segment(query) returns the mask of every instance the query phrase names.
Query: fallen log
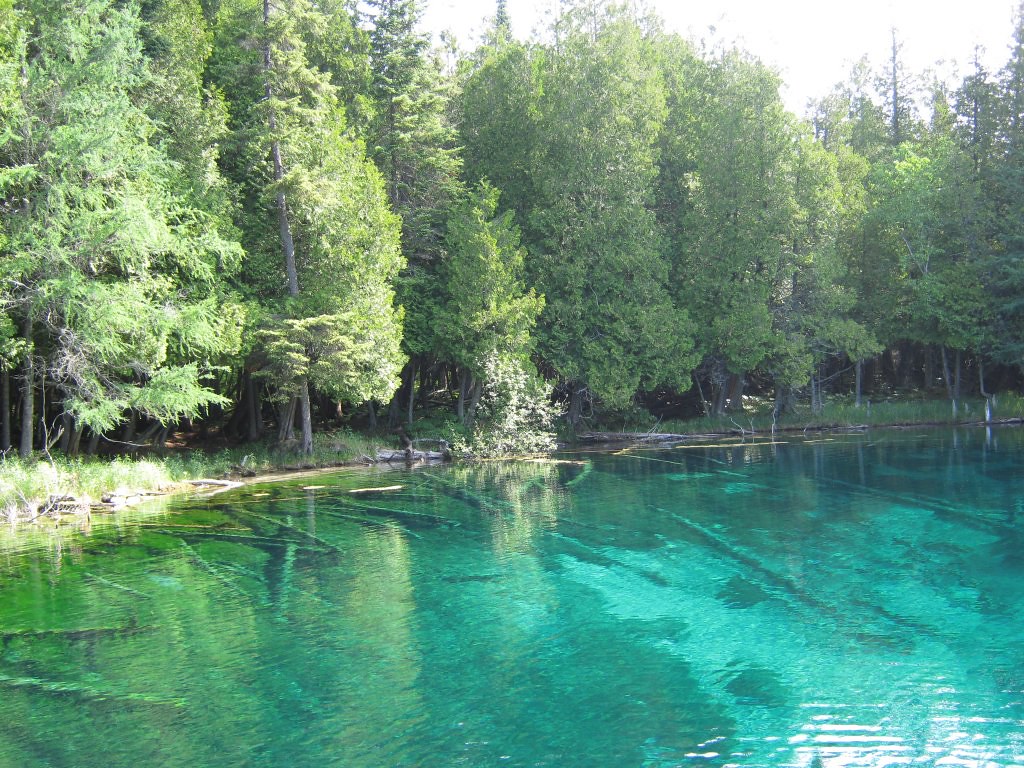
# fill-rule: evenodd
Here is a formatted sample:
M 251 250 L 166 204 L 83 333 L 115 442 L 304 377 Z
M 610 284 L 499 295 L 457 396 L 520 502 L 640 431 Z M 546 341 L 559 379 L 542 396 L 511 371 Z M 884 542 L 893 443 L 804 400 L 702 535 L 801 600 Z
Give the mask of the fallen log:
M 446 461 L 450 456 L 445 452 L 439 451 L 393 450 L 382 450 L 378 452 L 377 460 L 386 463 L 394 463 L 398 462 L 409 463 Z
M 589 432 L 576 435 L 577 441 L 581 443 L 616 443 L 675 442 L 707 437 L 703 435 L 693 435 L 645 432 Z

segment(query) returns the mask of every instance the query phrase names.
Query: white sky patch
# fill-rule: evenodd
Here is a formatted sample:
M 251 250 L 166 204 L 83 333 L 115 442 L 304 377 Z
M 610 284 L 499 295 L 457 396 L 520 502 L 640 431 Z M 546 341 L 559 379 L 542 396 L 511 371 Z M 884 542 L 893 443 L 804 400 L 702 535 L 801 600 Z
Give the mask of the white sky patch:
M 803 115 L 807 101 L 827 94 L 835 83 L 846 80 L 852 64 L 866 54 L 876 70 L 888 60 L 893 26 L 903 46 L 902 56 L 908 71 L 917 75 L 929 69 L 955 83 L 972 69 L 975 46 L 984 48 L 982 62 L 993 73 L 1008 61 L 1017 0 L 859 0 L 850 4 L 810 0 L 647 0 L 646 6 L 664 20 L 668 29 L 709 45 L 735 43 L 779 70 L 786 84 L 782 94 L 789 109 Z M 472 49 L 496 7 L 494 0 L 425 0 L 424 27 L 435 35 L 446 30 L 452 32 L 464 49 Z M 515 35 L 525 39 L 536 29 L 545 27 L 557 3 L 552 0 L 506 0 Z

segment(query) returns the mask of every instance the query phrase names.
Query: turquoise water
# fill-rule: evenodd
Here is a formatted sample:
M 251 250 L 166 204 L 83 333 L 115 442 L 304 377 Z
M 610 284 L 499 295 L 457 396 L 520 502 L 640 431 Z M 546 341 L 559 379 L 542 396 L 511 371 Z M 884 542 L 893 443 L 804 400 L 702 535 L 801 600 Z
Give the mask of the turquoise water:
M 347 472 L 249 488 L 95 524 L 89 533 L 8 538 L 0 552 L 0 767 L 69 766 L 345 766 L 558 766 L 1001 766 L 1024 765 L 1024 445 L 1020 431 L 903 432 L 559 456 L 558 461 L 499 463 L 374 474 Z

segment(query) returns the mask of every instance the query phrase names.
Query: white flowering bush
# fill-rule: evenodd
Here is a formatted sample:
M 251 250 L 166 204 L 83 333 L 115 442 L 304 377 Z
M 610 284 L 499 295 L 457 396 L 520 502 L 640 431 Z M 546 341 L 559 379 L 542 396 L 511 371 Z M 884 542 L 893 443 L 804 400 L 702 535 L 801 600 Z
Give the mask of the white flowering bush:
M 550 451 L 556 446 L 554 422 L 559 412 L 550 402 L 551 388 L 536 372 L 527 358 L 494 352 L 487 356 L 481 366 L 484 383 L 475 419 L 470 429 L 464 434 L 453 437 L 452 450 L 459 455 L 480 458 L 514 454 L 530 454 Z

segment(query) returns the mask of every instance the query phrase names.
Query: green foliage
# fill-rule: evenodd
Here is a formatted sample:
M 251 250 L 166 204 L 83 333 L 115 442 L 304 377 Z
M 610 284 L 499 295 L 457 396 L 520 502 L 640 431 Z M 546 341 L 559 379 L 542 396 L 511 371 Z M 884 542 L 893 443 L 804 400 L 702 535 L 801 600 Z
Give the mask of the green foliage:
M 627 403 L 637 389 L 682 384 L 693 361 L 693 330 L 688 312 L 673 302 L 667 287 L 669 274 L 657 221 L 647 204 L 656 169 L 657 138 L 665 116 L 665 91 L 657 70 L 651 67 L 652 51 L 635 20 L 611 11 L 580 8 L 566 13 L 559 21 L 560 42 L 540 59 L 543 86 L 537 100 L 537 125 L 531 167 L 536 194 L 528 219 L 529 272 L 546 302 L 537 333 L 541 357 L 565 380 L 579 383 L 611 406 Z
M 194 413 L 220 398 L 201 384 L 212 360 L 237 348 L 238 334 L 224 332 L 216 285 L 237 261 L 238 245 L 222 236 L 192 195 L 181 192 L 176 168 L 153 139 L 159 128 L 136 102 L 136 94 L 153 85 L 140 45 L 139 21 L 132 7 L 122 8 L 104 0 L 81 0 L 54 17 L 41 8 L 32 21 L 32 56 L 23 40 L 20 53 L 19 106 L 10 119 L 11 132 L 0 157 L 0 191 L 9 203 L 0 212 L 8 238 L 4 246 L 2 301 L 7 313 L 39 323 L 46 332 L 33 351 L 44 363 L 43 374 L 61 388 L 70 409 L 86 424 L 100 431 L 119 423 L 123 409 L 138 404 L 145 414 L 164 421 Z
M 0 370 L 9 371 L 17 365 L 25 353 L 26 345 L 24 339 L 18 337 L 18 331 L 10 317 L 5 314 L 0 314 Z
M 349 312 L 335 315 L 320 315 L 299 319 L 284 319 L 259 331 L 268 364 L 259 374 L 271 381 L 281 397 L 297 395 L 303 379 L 307 379 L 321 390 L 338 399 L 357 403 L 389 396 L 397 386 L 402 360 L 395 336 L 386 332 L 386 325 L 366 313 Z
M 363 143 L 346 131 L 343 111 L 330 76 L 316 65 L 333 67 L 331 56 L 343 55 L 331 35 L 342 34 L 338 6 L 328 15 L 310 3 L 294 0 L 263 22 L 261 3 L 238 1 L 224 14 L 215 69 L 232 105 L 232 122 L 240 128 L 231 170 L 251 204 L 240 222 L 248 249 L 248 287 L 269 319 L 257 333 L 266 345 L 267 368 L 261 373 L 280 396 L 296 394 L 304 378 L 336 397 L 356 400 L 387 397 L 397 385 L 397 371 L 403 361 L 399 348 L 403 314 L 394 305 L 393 282 L 403 263 L 399 247 L 399 219 L 390 211 L 381 176 L 366 157 Z M 288 264 L 293 264 L 298 291 L 286 297 Z M 283 237 L 285 222 L 295 248 L 290 253 Z M 264 59 L 247 41 L 261 39 Z M 267 160 L 276 153 L 280 168 Z
M 447 357 L 478 374 L 482 374 L 484 361 L 494 353 L 523 356 L 532 350 L 531 332 L 544 305 L 544 299 L 523 285 L 524 251 L 520 246 L 518 229 L 513 225 L 511 211 L 497 217 L 498 191 L 485 183 L 476 190 L 454 211 L 448 227 L 448 257 L 440 273 L 445 290 L 443 309 L 439 313 L 440 334 Z
M 374 112 L 369 131 L 370 154 L 385 179 L 387 194 L 395 212 L 401 216 L 403 229 L 403 251 L 409 261 L 433 259 L 438 254 L 446 209 L 460 193 L 459 174 L 462 162 L 453 147 L 455 134 L 447 115 L 448 93 L 439 62 L 430 52 L 428 36 L 416 28 L 421 12 L 418 0 L 372 0 L 367 3 L 374 22 L 370 35 L 371 92 Z
M 742 50 L 701 50 L 620 4 L 593 0 L 563 2 L 547 34 L 527 43 L 512 39 L 506 2 L 501 4 L 481 47 L 450 66 L 418 27 L 418 0 L 216 0 L 78 0 L 60 5 L 39 0 L 0 0 L 0 365 L 13 391 L 5 425 L 20 411 L 30 425 L 74 417 L 73 429 L 112 430 L 129 414 L 167 423 L 230 403 L 232 381 L 257 375 L 259 397 L 310 399 L 307 386 L 338 400 L 387 400 L 403 380 L 403 405 L 457 399 L 460 416 L 481 446 L 502 431 L 532 433 L 514 420 L 543 400 L 534 368 L 570 395 L 574 421 L 584 400 L 623 414 L 646 392 L 709 388 L 717 408 L 745 382 L 786 399 L 858 362 L 858 383 L 866 361 L 892 350 L 889 383 L 925 386 L 961 375 L 936 361 L 982 375 L 992 362 L 1019 376 L 1024 359 L 1024 27 L 1019 19 L 1007 66 L 993 75 L 977 61 L 958 88 L 934 80 L 928 88 L 930 119 L 921 118 L 923 80 L 904 70 L 898 39 L 879 71 L 862 59 L 836 88 L 814 104 L 809 125 L 783 110 L 778 74 Z M 305 446 L 312 448 L 312 413 L 304 408 Z
M 794 132 L 780 103 L 777 77 L 758 62 L 732 52 L 711 67 L 709 75 L 710 93 L 695 128 L 695 168 L 688 178 L 692 206 L 681 223 L 686 251 L 676 269 L 688 279 L 680 288 L 683 303 L 693 308 L 703 330 L 700 345 L 706 356 L 720 360 L 729 371 L 740 374 L 758 367 L 778 343 L 772 316 L 771 296 L 791 280 L 795 267 L 791 247 L 796 209 L 793 184 Z

